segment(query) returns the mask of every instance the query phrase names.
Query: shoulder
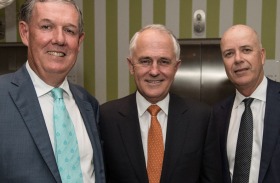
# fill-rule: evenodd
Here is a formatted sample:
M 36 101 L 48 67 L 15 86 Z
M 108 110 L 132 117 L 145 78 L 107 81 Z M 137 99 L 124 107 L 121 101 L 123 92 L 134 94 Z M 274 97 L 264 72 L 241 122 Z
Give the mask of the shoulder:
M 75 84 L 69 82 L 69 86 L 72 93 L 75 98 L 78 97 L 79 97 L 83 100 L 88 101 L 93 104 L 95 105 L 99 105 L 99 103 L 95 97 L 86 90 L 86 89 L 79 85 Z
M 13 90 L 13 87 L 17 87 L 21 85 L 31 84 L 32 82 L 32 81 L 29 75 L 25 66 L 21 66 L 17 71 L 11 73 L 0 75 L 0 86 L 2 90 L 2 87 L 5 91 L 5 89 L 8 90 L 8 89 Z
M 7 109 L 7 105 L 11 104 L 13 102 L 10 100 L 10 96 L 9 91 L 13 90 L 12 89 L 11 80 L 12 74 L 5 74 L 0 76 L 0 112 L 2 116 L 1 115 L 2 120 L 4 118 L 5 120 L 5 113 L 3 117 L 3 113 Z M 8 109 L 7 112 L 9 111 Z
M 123 97 L 122 98 L 109 101 L 101 105 L 100 108 L 101 112 L 104 111 L 108 112 L 109 111 L 113 111 L 121 109 L 127 109 L 129 107 L 136 107 L 136 98 L 135 93 L 134 93 L 127 96 Z
M 211 110 L 211 106 L 210 106 L 207 104 L 194 99 L 190 98 L 187 97 L 183 98 L 175 94 L 171 93 L 170 94 L 170 107 L 177 107 L 184 108 L 188 110 L 195 111 L 202 111 L 209 112 Z
M 267 77 L 268 83 L 267 89 L 270 90 L 278 90 L 279 92 L 280 88 L 280 83 L 272 80 L 268 78 Z
M 218 110 L 222 108 L 227 108 L 232 107 L 234 101 L 235 95 L 236 94 L 232 95 L 231 95 L 224 99 L 220 101 L 219 101 L 213 105 L 213 110 Z
M 13 73 L 9 73 L 9 74 L 0 75 L 0 87 L 9 83 L 10 83 L 13 75 Z

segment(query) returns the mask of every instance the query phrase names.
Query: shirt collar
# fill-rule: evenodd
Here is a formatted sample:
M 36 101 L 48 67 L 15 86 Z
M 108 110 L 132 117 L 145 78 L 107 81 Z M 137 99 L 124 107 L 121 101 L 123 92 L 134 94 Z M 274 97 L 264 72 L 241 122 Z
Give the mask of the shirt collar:
M 150 105 L 153 105 L 149 102 L 137 91 L 136 94 L 136 100 L 138 111 L 138 113 L 139 117 L 143 115 L 147 110 Z M 168 92 L 168 95 L 162 100 L 155 104 L 158 105 L 165 114 L 168 115 L 168 111 L 170 96 Z
M 54 87 L 47 84 L 41 79 L 38 76 L 31 68 L 27 60 L 26 64 L 26 68 L 30 76 L 34 86 L 35 90 L 37 94 L 37 97 L 40 97 L 44 95 L 49 93 Z M 65 79 L 61 85 L 59 87 L 63 89 L 67 95 L 67 96 L 72 97 L 72 95 L 70 91 L 69 84 L 66 78 Z
M 266 102 L 267 85 L 268 82 L 266 77 L 264 77 L 262 81 L 256 89 L 249 97 L 252 98 L 265 102 Z M 233 108 L 239 107 L 237 106 L 240 105 L 245 98 L 249 98 L 244 96 L 237 90 L 236 91 L 236 95 Z

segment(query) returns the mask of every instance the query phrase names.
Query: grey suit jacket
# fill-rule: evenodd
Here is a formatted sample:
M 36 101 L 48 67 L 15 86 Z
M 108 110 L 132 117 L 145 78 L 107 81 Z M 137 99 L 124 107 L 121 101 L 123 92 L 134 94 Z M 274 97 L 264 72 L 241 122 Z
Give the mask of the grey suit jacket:
M 268 80 L 266 103 L 265 116 L 264 121 L 263 142 L 262 146 L 261 159 L 258 183 L 276 183 L 280 182 L 280 118 L 280 84 L 269 79 Z M 220 145 L 222 157 L 223 182 L 227 183 L 231 183 L 230 177 L 229 168 L 226 149 L 228 128 L 233 104 L 235 96 L 231 96 L 224 101 L 218 104 L 214 108 L 214 112 L 213 119 L 217 124 L 219 130 L 220 136 Z
M 24 65 L 23 67 L 14 73 L 0 76 L 0 182 L 19 183 L 60 183 L 61 180 L 50 140 L 38 99 L 31 79 Z M 82 116 L 93 148 L 94 158 L 94 165 L 96 180 L 97 183 L 105 183 L 105 178 L 103 158 L 99 136 L 97 129 L 97 121 L 99 117 L 99 108 L 96 99 L 89 94 L 82 88 L 73 84 L 69 84 L 74 97 Z
M 219 183 L 221 176 L 217 133 L 215 133 L 215 127 L 209 124 L 210 114 L 210 110 L 205 106 L 190 101 L 186 102 L 181 98 L 171 93 L 170 98 L 164 159 L 161 179 L 161 183 L 185 183 L 208 182 Z M 107 181 L 110 183 L 148 183 L 148 179 L 141 137 L 136 101 L 135 93 L 124 98 L 109 102 L 102 105 L 100 111 L 100 130 L 103 143 L 105 164 L 107 175 Z

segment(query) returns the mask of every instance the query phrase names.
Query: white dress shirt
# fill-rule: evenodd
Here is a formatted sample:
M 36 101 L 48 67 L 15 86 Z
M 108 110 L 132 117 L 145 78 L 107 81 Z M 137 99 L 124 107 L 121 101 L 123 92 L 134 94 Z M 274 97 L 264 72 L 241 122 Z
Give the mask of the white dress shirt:
M 151 116 L 149 112 L 147 111 L 148 107 L 153 104 L 149 103 L 137 90 L 136 95 L 136 100 L 138 112 L 138 118 L 139 118 L 141 134 L 143 147 L 146 164 L 147 166 L 147 156 L 148 138 L 148 132 L 150 127 L 151 121 Z M 157 118 L 160 124 L 162 129 L 163 139 L 163 143 L 165 144 L 167 125 L 167 121 L 169 104 L 169 97 L 170 99 L 169 93 L 163 100 L 155 104 L 158 105 L 161 109 L 161 111 L 157 114 Z
M 263 134 L 264 121 L 265 113 L 266 98 L 267 84 L 267 79 L 265 76 L 260 84 L 250 97 L 254 99 L 251 105 L 251 108 L 253 116 L 253 136 L 252 157 L 251 161 L 250 172 L 249 183 L 256 183 L 258 182 L 260 163 L 262 146 Z M 230 121 L 228 133 L 227 146 L 227 152 L 230 172 L 231 180 L 233 175 L 236 148 L 237 140 L 239 129 L 241 118 L 245 108 L 244 106 L 244 102 L 242 102 L 246 97 L 244 96 L 236 90 L 236 95 L 233 106 Z
M 77 138 L 79 150 L 80 157 L 81 167 L 83 178 L 84 183 L 90 183 L 88 182 L 95 183 L 95 177 L 93 163 L 93 151 L 90 140 L 85 127 L 82 116 L 70 90 L 69 85 L 66 78 L 63 83 L 59 87 L 64 90 L 63 95 L 64 100 L 65 104 L 73 123 Z M 53 99 L 51 91 L 54 87 L 47 84 L 37 76 L 35 72 L 32 70 L 27 61 L 26 66 L 27 70 L 30 76 L 36 91 L 37 95 L 41 108 L 45 121 L 48 132 L 53 149 L 54 151 L 54 138 L 53 115 Z

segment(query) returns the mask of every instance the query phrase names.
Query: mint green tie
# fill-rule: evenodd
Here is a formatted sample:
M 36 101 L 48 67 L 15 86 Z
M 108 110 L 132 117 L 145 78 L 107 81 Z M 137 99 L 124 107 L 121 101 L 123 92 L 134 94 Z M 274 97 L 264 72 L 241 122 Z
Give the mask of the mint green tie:
M 80 158 L 78 144 L 74 127 L 68 112 L 65 106 L 63 98 L 63 89 L 59 88 L 54 88 L 51 92 L 54 99 L 53 118 L 54 123 L 55 145 L 55 155 L 57 163 L 61 178 L 63 183 L 82 183 L 83 180 L 80 163 Z

